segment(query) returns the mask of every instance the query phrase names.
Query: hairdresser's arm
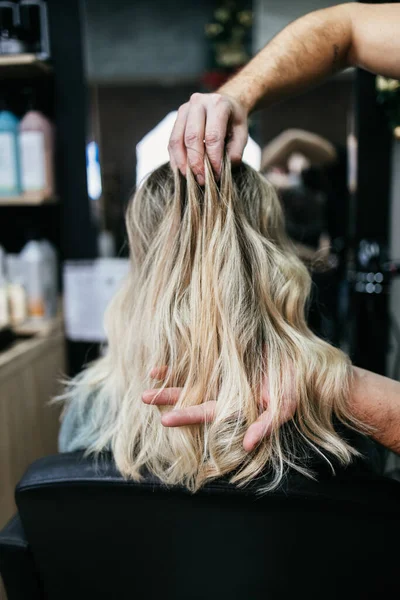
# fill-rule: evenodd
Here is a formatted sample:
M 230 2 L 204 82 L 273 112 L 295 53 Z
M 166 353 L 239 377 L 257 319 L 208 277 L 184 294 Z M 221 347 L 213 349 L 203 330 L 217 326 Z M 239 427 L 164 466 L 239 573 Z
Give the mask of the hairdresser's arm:
M 232 162 L 240 162 L 247 139 L 247 117 L 252 110 L 281 101 L 314 85 L 334 73 L 350 66 L 358 66 L 370 71 L 395 78 L 400 78 L 400 38 L 398 34 L 400 23 L 400 4 L 381 4 L 369 5 L 354 2 L 343 4 L 311 13 L 291 23 L 268 44 L 233 78 L 224 85 L 214 94 L 194 94 L 189 101 L 181 107 L 169 144 L 171 164 L 185 174 L 188 161 L 200 184 L 204 182 L 204 151 L 208 155 L 215 171 L 218 175 L 225 145 Z
M 351 399 L 351 411 L 355 417 L 364 423 L 372 427 L 375 431 L 370 435 L 378 442 L 393 452 L 400 454 L 400 382 L 376 374 L 359 368 L 353 368 L 354 375 Z
M 373 428 L 372 437 L 388 449 L 400 454 L 400 382 L 355 367 L 350 400 L 352 415 L 363 423 Z M 162 422 L 164 426 L 173 427 L 210 422 L 214 419 L 215 402 L 208 402 L 201 405 L 183 409 L 173 410 L 163 415 Z M 263 437 L 269 434 L 270 428 L 270 419 L 268 409 L 261 414 L 257 421 L 250 426 L 245 435 L 243 445 L 246 451 L 252 451 Z M 178 401 L 181 390 L 180 388 L 166 388 L 161 394 L 156 390 L 150 390 L 144 394 L 143 401 L 148 404 L 167 405 L 174 405 Z M 282 424 L 293 417 L 295 407 L 288 405 L 281 417 Z M 268 399 L 265 392 L 262 399 L 267 407 Z M 156 368 L 155 373 L 160 373 Z

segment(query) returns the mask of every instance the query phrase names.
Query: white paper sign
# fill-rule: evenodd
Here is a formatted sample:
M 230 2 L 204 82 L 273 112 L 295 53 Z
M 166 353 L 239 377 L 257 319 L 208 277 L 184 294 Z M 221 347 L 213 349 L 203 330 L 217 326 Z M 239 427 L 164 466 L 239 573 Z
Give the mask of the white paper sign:
M 129 270 L 129 259 L 99 259 L 91 261 L 69 261 L 64 264 L 64 305 L 66 332 L 67 338 L 73 341 L 104 342 L 106 338 L 103 323 L 105 311 L 110 301 L 120 287 Z

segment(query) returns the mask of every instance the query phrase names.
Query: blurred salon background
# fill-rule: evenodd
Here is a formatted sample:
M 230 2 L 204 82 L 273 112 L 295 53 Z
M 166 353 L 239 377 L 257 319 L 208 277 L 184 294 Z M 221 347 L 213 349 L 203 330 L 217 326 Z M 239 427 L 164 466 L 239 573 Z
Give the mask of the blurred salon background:
M 28 464 L 38 457 L 56 451 L 60 411 L 48 403 L 60 390 L 60 378 L 77 373 L 101 352 L 105 339 L 102 321 L 105 307 L 129 267 L 123 215 L 130 195 L 151 170 L 168 160 L 167 145 L 178 107 L 196 91 L 215 91 L 290 21 L 313 10 L 338 3 L 321 0 L 135 0 L 24 0 L 0 2 L 0 528 L 14 512 L 13 489 Z M 400 160 L 400 83 L 351 68 L 309 92 L 252 115 L 244 160 L 260 171 L 277 187 L 285 213 L 288 232 L 313 276 L 313 290 L 309 308 L 309 323 L 316 333 L 347 351 L 356 365 L 400 379 L 400 178 L 393 165 Z

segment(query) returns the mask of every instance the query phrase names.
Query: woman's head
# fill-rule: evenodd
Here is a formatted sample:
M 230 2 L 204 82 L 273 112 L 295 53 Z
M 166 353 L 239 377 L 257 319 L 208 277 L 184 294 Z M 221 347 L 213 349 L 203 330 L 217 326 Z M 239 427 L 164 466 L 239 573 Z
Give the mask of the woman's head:
M 84 415 L 89 400 L 93 406 L 90 415 L 92 444 L 89 450 L 96 452 L 111 446 L 121 473 L 138 479 L 142 468 L 147 468 L 169 484 L 182 483 L 194 490 L 211 478 L 234 472 L 234 481 L 246 482 L 269 464 L 274 474 L 272 488 L 279 482 L 286 468 L 292 467 L 304 472 L 307 468 L 300 457 L 306 447 L 333 455 L 346 464 L 351 458 L 352 450 L 335 432 L 332 421 L 335 417 L 351 423 L 346 404 L 349 381 L 349 362 L 342 353 L 314 336 L 307 327 L 304 312 L 310 286 L 310 275 L 296 256 L 284 230 L 284 222 L 280 204 L 272 187 L 263 177 L 245 164 L 233 169 L 225 156 L 220 182 L 215 182 L 210 166 L 206 160 L 206 185 L 201 189 L 190 171 L 185 179 L 165 165 L 153 172 L 136 193 L 128 208 L 126 221 L 131 250 L 131 273 L 109 308 L 106 319 L 109 347 L 106 356 L 93 365 L 71 385 L 66 397 L 76 397 Z M 150 370 L 168 364 L 170 375 L 165 385 L 183 387 L 178 408 L 216 399 L 216 418 L 211 424 L 167 430 L 161 425 L 159 408 L 141 403 L 142 392 L 151 386 Z M 261 401 L 263 380 L 267 381 L 272 433 L 250 454 L 245 453 L 242 442 L 245 431 L 265 408 Z M 295 404 L 296 412 L 290 427 L 280 427 L 280 415 L 288 401 Z

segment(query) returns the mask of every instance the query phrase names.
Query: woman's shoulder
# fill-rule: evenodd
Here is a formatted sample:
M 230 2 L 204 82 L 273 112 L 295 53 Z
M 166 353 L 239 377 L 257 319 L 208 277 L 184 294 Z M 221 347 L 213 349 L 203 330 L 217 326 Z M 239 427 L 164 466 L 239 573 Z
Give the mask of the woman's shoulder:
M 61 425 L 58 440 L 58 446 L 59 452 L 71 452 L 79 450 L 86 450 L 95 440 L 95 436 L 92 425 L 92 415 L 95 398 L 92 395 L 83 405 L 79 398 L 70 400 L 64 409 L 61 420 Z

